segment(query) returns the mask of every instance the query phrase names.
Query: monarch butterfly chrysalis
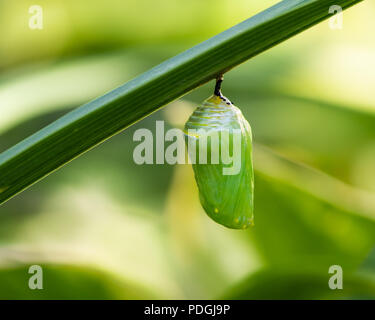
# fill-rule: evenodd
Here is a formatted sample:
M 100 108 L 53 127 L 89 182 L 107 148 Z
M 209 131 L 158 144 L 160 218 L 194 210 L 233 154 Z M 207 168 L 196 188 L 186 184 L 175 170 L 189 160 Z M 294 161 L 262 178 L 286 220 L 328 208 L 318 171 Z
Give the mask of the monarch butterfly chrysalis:
M 244 229 L 253 224 L 253 201 L 254 179 L 252 159 L 252 135 L 249 123 L 243 116 L 240 110 L 231 103 L 227 98 L 222 95 L 220 89 L 223 77 L 219 77 L 216 83 L 214 94 L 206 100 L 192 114 L 185 125 L 184 131 L 190 155 L 195 155 L 195 160 L 191 158 L 195 177 L 198 186 L 200 202 L 208 215 L 215 221 L 227 227 L 237 229 Z M 228 152 L 232 155 L 232 159 L 239 156 L 239 170 L 229 174 L 225 172 L 230 166 L 223 158 L 224 147 L 228 147 Z M 214 150 L 214 142 L 217 135 L 219 139 L 219 150 Z M 203 164 L 200 160 L 202 152 L 206 154 L 207 161 Z M 235 141 L 240 141 L 239 149 L 235 147 Z M 214 161 L 219 153 L 221 157 L 218 161 Z M 236 140 L 236 133 L 241 138 Z

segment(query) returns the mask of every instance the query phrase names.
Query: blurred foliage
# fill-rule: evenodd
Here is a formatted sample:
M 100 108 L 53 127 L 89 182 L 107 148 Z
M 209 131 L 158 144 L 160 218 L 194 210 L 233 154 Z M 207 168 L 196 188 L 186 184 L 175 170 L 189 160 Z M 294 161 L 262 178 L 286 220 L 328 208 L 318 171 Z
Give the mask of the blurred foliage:
M 57 266 L 51 265 L 43 265 L 43 279 L 47 285 L 41 290 L 32 291 L 24 284 L 28 282 L 29 273 L 27 274 L 28 268 L 22 267 L 1 269 L 0 274 L 0 280 L 2 284 L 0 288 L 0 299 L 46 299 L 50 300 L 63 299 L 85 299 L 155 299 L 157 296 L 150 293 L 146 290 L 142 290 L 140 286 L 135 286 L 130 284 L 126 285 L 124 281 L 120 280 L 113 276 L 89 267 L 62 265 Z M 127 296 L 127 292 L 131 292 L 131 295 Z
M 318 297 L 321 299 L 349 299 L 354 297 L 367 298 L 373 298 L 373 294 L 375 289 L 375 282 L 373 278 L 356 276 L 358 277 L 345 276 L 344 285 L 342 290 L 326 290 L 327 282 L 327 277 L 321 274 L 312 272 L 308 273 L 293 269 L 285 270 L 280 269 L 276 270 L 263 270 L 252 275 L 237 287 L 233 289 L 223 298 L 228 299 L 283 299 L 315 299 Z
M 2 67 L 36 59 L 104 51 L 125 46 L 132 46 L 138 44 L 155 44 L 160 45 L 178 42 L 184 44 L 193 43 L 197 40 L 203 40 L 219 32 L 278 2 L 274 0 L 256 1 L 251 5 L 245 0 L 238 0 L 234 6 L 231 0 L 210 0 L 202 1 L 198 0 L 184 1 L 159 0 L 155 2 L 148 0 L 109 0 L 105 1 L 69 0 L 39 0 L 37 4 L 43 8 L 44 22 L 45 31 L 31 33 L 28 27 L 29 13 L 29 7 L 36 3 L 30 0 L 1 0 L 2 9 L 0 13 L 0 29 L 3 35 L 0 41 L 1 63 Z M 5 55 L 3 49 L 7 48 Z
M 375 98 L 372 92 L 375 82 L 375 43 L 368 33 L 375 28 L 373 17 L 375 4 L 367 1 L 344 13 L 344 30 L 330 30 L 326 22 L 257 57 L 225 75 L 223 91 L 242 111 L 252 126 L 255 143 L 255 227 L 245 231 L 229 230 L 211 221 L 201 209 L 191 167 L 187 165 L 136 165 L 133 160 L 133 133 L 139 128 L 155 129 L 155 120 L 166 120 L 169 127 L 182 127 L 194 107 L 211 94 L 212 82 L 190 93 L 104 143 L 5 204 L 0 209 L 0 299 L 65 299 L 216 298 L 326 298 L 375 297 L 374 268 L 368 267 L 372 257 L 363 262 L 375 244 Z M 28 30 L 28 7 L 35 2 L 24 0 L 0 1 L 0 151 L 4 150 L 73 108 L 119 85 L 167 58 L 271 5 L 278 1 L 160 1 L 140 0 L 134 1 L 40 0 L 45 16 L 44 30 Z M 44 290 L 29 290 L 27 269 L 32 263 L 44 266 Z M 344 269 L 344 291 L 328 289 L 328 266 L 339 264 Z

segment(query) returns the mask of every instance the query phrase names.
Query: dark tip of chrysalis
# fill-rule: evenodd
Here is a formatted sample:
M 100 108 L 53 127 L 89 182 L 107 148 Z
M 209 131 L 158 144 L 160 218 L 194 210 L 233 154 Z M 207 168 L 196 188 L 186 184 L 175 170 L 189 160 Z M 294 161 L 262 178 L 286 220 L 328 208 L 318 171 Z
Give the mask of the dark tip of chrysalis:
M 214 95 L 215 95 L 221 98 L 227 105 L 231 105 L 232 104 L 230 100 L 224 97 L 221 92 L 221 85 L 223 81 L 223 75 L 219 75 L 216 79 L 216 83 L 214 91 Z
M 221 85 L 223 81 L 223 75 L 221 75 L 216 78 L 216 83 L 214 91 L 214 95 L 219 96 L 217 97 L 223 98 L 221 91 Z

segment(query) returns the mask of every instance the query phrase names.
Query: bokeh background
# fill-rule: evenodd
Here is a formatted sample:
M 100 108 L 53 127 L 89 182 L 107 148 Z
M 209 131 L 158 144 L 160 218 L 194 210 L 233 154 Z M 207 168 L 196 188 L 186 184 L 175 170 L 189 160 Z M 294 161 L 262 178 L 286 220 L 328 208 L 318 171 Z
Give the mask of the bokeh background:
M 212 82 L 174 102 L 75 160 L 0 207 L 0 299 L 206 299 L 210 298 L 273 299 L 375 298 L 375 260 L 371 253 L 375 240 L 375 31 L 375 2 L 365 1 L 344 12 L 342 30 L 332 30 L 326 21 L 243 64 L 225 75 L 223 91 L 242 111 L 252 126 L 255 144 L 255 227 L 242 231 L 226 229 L 209 219 L 201 208 L 191 166 L 148 165 L 138 166 L 133 162 L 133 132 L 139 128 L 155 129 L 155 120 L 165 120 L 169 127 L 181 128 L 194 108 L 212 93 Z M 151 67 L 232 26 L 277 2 L 269 0 L 105 0 L 2 0 L 0 6 L 0 150 L 3 151 L 70 110 L 120 85 Z M 33 264 L 42 265 L 44 273 L 44 290 L 29 290 L 27 269 Z M 331 265 L 340 265 L 344 272 L 344 290 L 330 290 L 328 269 Z M 29 7 L 35 3 L 43 7 L 44 29 L 29 30 Z

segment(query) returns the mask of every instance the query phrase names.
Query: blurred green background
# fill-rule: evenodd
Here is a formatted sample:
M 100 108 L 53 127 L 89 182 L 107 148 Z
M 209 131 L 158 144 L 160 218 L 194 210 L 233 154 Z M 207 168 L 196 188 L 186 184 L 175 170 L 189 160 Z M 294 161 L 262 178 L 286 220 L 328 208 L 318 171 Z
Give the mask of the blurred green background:
M 139 128 L 148 128 L 154 132 L 155 120 L 165 120 L 168 126 L 181 128 L 194 108 L 212 93 L 212 82 L 174 102 L 75 160 L 0 207 L 0 299 L 201 299 L 218 298 L 259 299 L 375 298 L 375 259 L 368 258 L 375 241 L 375 42 L 373 38 L 375 5 L 374 1 L 366 1 L 344 12 L 342 30 L 331 30 L 327 20 L 225 74 L 223 91 L 242 111 L 252 126 L 255 144 L 255 227 L 242 231 L 227 229 L 209 220 L 200 205 L 191 165 L 136 165 L 133 160 L 133 132 Z M 75 107 L 116 87 L 162 61 L 234 25 L 277 2 L 268 0 L 105 0 L 0 0 L 0 152 L 6 149 Z M 44 290 L 29 290 L 27 269 L 33 264 L 42 265 L 44 272 Z M 341 265 L 344 272 L 344 290 L 330 290 L 328 269 L 331 265 Z M 32 30 L 28 27 L 30 6 L 35 4 L 43 7 L 43 30 Z

